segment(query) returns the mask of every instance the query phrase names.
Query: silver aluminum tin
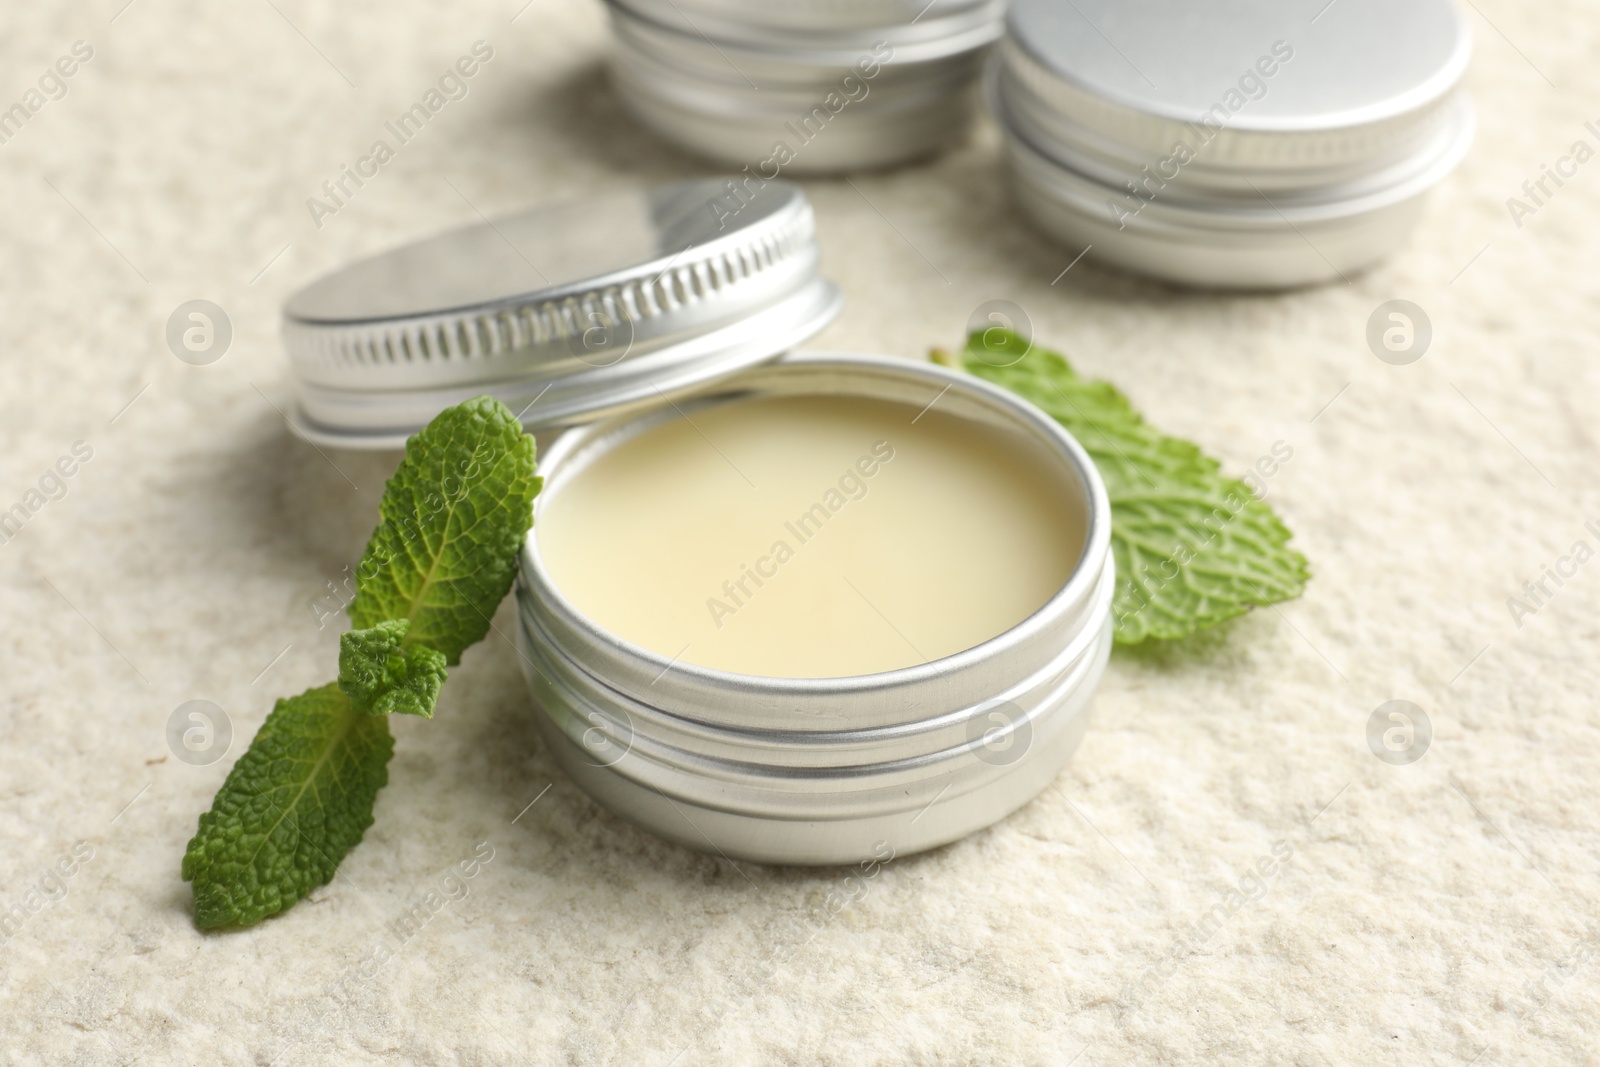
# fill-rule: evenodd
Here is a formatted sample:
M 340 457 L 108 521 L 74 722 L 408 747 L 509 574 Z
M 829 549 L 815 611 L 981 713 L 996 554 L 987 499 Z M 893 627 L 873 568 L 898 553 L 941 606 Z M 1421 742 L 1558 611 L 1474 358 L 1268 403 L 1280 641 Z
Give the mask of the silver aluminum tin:
M 319 444 L 356 448 L 395 448 L 444 408 L 476 395 L 492 394 L 518 412 L 529 429 L 549 428 L 659 404 L 791 349 L 831 322 L 843 300 L 837 288 L 819 276 L 813 210 L 801 189 L 787 182 L 769 182 L 755 195 L 731 200 L 727 180 L 704 179 L 559 203 L 443 234 L 352 264 L 301 289 L 285 305 L 283 334 L 297 388 L 291 423 L 301 435 Z
M 889 358 L 800 353 L 752 370 L 680 406 L 685 410 L 768 395 L 865 395 L 922 406 L 937 397 L 942 411 L 1004 427 L 1055 465 L 1064 482 L 1081 492 L 1088 527 L 1083 558 L 1065 586 L 1028 620 L 973 649 L 916 667 L 852 678 L 791 679 L 745 676 L 673 662 L 612 635 L 583 616 L 555 587 L 538 552 L 537 521 L 522 554 L 518 598 L 522 656 L 541 732 L 564 769 L 601 804 L 658 834 L 693 848 L 754 861 L 791 864 L 849 863 L 868 857 L 884 842 L 900 855 L 944 844 L 998 820 L 1032 798 L 1060 772 L 1087 728 L 1090 697 L 1110 652 L 1113 581 L 1109 506 L 1103 483 L 1086 453 L 1056 422 L 1007 391 L 938 367 Z M 614 419 L 565 432 L 541 458 L 547 501 L 598 455 L 663 420 L 682 417 L 676 409 Z
M 988 48 L 1000 33 L 1002 5 L 991 0 L 912 24 L 859 28 L 846 23 L 826 33 L 776 33 L 755 25 L 740 33 L 684 11 L 677 4 L 659 5 L 647 0 L 614 0 L 609 4 L 615 41 L 611 64 L 613 82 L 625 107 L 642 123 L 669 140 L 708 158 L 770 176 L 767 166 L 792 174 L 823 173 L 887 166 L 936 152 L 961 136 L 975 109 L 975 89 Z M 788 146 L 792 156 L 769 165 L 779 141 Z M 870 78 L 856 72 L 861 62 L 877 65 Z
M 1067 7 L 1047 0 L 1015 0 L 987 85 L 989 102 L 1006 135 L 1015 199 L 1043 229 L 1075 248 L 1093 245 L 1095 259 L 1171 281 L 1216 288 L 1281 288 L 1345 277 L 1395 250 L 1420 215 L 1423 194 L 1456 166 L 1472 142 L 1472 107 L 1459 83 L 1472 49 L 1469 28 L 1450 0 L 1423 0 L 1398 6 L 1379 0 L 1348 0 L 1337 7 L 1248 0 L 1221 8 L 1175 4 L 1164 0 L 1087 0 Z M 1214 108 L 1245 73 L 1254 73 L 1262 93 L 1231 114 Z M 1194 157 L 1174 167 L 1178 145 L 1188 146 Z M 1267 57 L 1275 45 L 1293 49 L 1293 58 Z

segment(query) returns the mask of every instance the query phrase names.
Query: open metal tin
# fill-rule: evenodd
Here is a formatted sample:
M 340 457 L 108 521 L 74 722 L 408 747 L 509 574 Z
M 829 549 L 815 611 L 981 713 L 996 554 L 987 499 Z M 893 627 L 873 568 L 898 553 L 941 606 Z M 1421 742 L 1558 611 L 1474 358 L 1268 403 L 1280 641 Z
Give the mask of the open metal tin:
M 1055 421 L 1009 392 L 944 368 L 884 357 L 799 353 L 740 375 L 674 410 L 621 417 L 568 432 L 542 458 L 543 502 L 553 501 L 590 461 L 664 419 L 681 418 L 708 406 L 773 396 L 860 396 L 901 401 L 915 410 L 937 399 L 943 412 L 1001 428 L 1047 459 L 1081 506 L 1087 531 L 1082 556 L 1068 581 L 1038 611 L 1011 629 L 960 653 L 904 669 L 845 678 L 771 678 L 731 673 L 677 662 L 621 639 L 587 619 L 557 588 L 541 558 L 536 535 L 524 546 L 518 595 L 525 671 L 540 708 L 539 726 L 563 768 L 595 798 L 642 826 L 687 846 L 756 861 L 796 864 L 847 863 L 871 856 L 884 843 L 900 855 L 943 844 L 992 823 L 1028 801 L 1058 774 L 1084 735 L 1090 698 L 1110 652 L 1113 573 L 1109 506 L 1101 479 L 1083 449 Z

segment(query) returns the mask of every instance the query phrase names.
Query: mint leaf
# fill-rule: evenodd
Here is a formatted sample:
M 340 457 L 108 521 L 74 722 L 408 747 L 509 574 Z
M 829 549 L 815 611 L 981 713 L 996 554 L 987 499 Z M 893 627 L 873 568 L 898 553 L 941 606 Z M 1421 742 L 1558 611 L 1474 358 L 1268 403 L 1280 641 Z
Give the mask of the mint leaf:
M 394 749 L 386 718 L 357 713 L 335 683 L 278 701 L 245 753 L 234 766 L 186 850 L 180 871 L 184 880 L 194 882 L 195 922 L 201 929 L 249 925 L 285 909 L 331 879 L 339 862 L 371 825 L 375 794 L 387 782 L 387 764 Z
M 356 710 L 371 714 L 410 714 L 430 719 L 447 674 L 444 654 L 430 647 L 403 644 L 410 625 L 406 619 L 384 621 L 369 629 L 348 631 L 341 636 L 338 684 Z
M 380 506 L 380 521 L 362 557 L 349 614 L 354 628 L 366 629 L 386 620 L 405 619 L 411 624 L 404 642 L 429 646 L 443 653 L 449 666 L 458 663 L 463 650 L 486 635 L 492 615 L 513 581 L 518 553 L 532 522 L 532 504 L 541 483 L 534 473 L 534 443 L 508 408 L 490 397 L 480 397 L 446 410 L 407 442 L 404 460 L 387 484 Z
M 1038 347 L 1009 331 L 992 329 L 970 335 L 960 363 L 968 372 L 1016 392 L 1055 418 L 1082 444 L 1099 469 L 1110 497 L 1116 580 L 1113 608 L 1116 640 L 1127 645 L 1150 639 L 1176 639 L 1262 606 L 1299 596 L 1310 574 L 1306 559 L 1287 544 L 1291 535 L 1276 514 L 1241 481 L 1222 475 L 1219 464 L 1191 443 L 1166 435 L 1149 425 L 1112 384 L 1080 378 L 1061 355 Z

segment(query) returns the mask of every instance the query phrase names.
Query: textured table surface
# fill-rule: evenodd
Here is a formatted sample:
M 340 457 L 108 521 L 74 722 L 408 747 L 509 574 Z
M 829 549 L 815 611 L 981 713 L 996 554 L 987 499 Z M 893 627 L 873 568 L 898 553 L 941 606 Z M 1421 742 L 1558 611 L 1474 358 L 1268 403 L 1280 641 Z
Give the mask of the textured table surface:
M 94 54 L 0 151 L 0 509 L 21 501 L 74 445 L 93 452 L 0 551 L 0 906 L 22 910 L 0 949 L 0 1054 L 7 1063 L 423 1064 L 600 1063 L 1591 1063 L 1600 1061 L 1600 839 L 1596 637 L 1600 566 L 1582 565 L 1531 613 L 1514 619 L 1506 602 L 1582 541 L 1599 549 L 1595 259 L 1600 163 L 1587 163 L 1518 227 L 1505 202 L 1580 140 L 1600 148 L 1596 5 L 1473 3 L 1478 142 L 1403 253 L 1353 282 L 1276 296 L 1187 294 L 1115 274 L 1043 241 L 1006 205 L 991 126 L 939 161 L 882 174 L 806 183 L 817 209 L 827 273 L 847 291 L 848 309 L 816 344 L 914 357 L 959 339 L 969 311 L 991 297 L 1020 303 L 1044 340 L 1123 387 L 1153 420 L 1244 469 L 1280 441 L 1294 452 L 1267 487 L 1317 571 L 1307 596 L 1180 647 L 1113 658 L 1089 737 L 1055 787 L 994 828 L 931 854 L 895 859 L 843 910 L 844 872 L 739 867 L 654 840 L 595 806 L 557 771 L 534 731 L 512 648 L 494 638 L 468 653 L 433 722 L 396 722 L 397 752 L 370 831 L 331 884 L 282 917 L 237 934 L 197 934 L 178 859 L 200 813 L 273 700 L 332 677 L 341 618 L 318 625 L 319 607 L 360 552 L 394 456 L 319 451 L 289 435 L 277 310 L 293 287 L 358 253 L 546 198 L 711 172 L 628 122 L 605 83 L 603 12 L 589 0 L 398 6 L 301 0 L 92 0 L 11 6 L 0 17 L 0 106 L 9 106 L 80 39 Z M 456 100 L 319 229 L 305 204 L 478 39 L 494 56 Z M 1363 339 L 1371 311 L 1393 297 L 1424 307 L 1436 334 L 1424 359 L 1400 368 L 1376 360 Z M 167 717 L 192 698 L 220 703 L 236 731 L 229 759 L 193 767 L 168 753 Z M 1365 741 L 1371 712 L 1391 698 L 1416 701 L 1432 720 L 1432 747 L 1408 767 L 1380 763 Z M 174 359 L 162 332 L 174 307 L 203 297 L 231 317 L 232 347 L 209 367 Z M 363 966 L 393 925 L 484 841 L 493 858 L 380 968 Z M 1182 939 L 1244 879 L 1248 896 L 1197 953 Z M 1244 877 L 1275 850 L 1292 858 L 1258 886 Z

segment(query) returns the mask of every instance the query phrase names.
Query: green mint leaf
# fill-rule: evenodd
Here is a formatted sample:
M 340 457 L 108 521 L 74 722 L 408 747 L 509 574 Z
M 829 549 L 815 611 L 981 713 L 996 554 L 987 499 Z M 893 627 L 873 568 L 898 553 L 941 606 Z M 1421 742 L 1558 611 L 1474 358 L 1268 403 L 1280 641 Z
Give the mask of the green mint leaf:
M 403 644 L 410 625 L 407 620 L 399 619 L 380 623 L 368 629 L 348 631 L 341 636 L 338 684 L 356 710 L 371 714 L 410 714 L 430 719 L 447 674 L 444 654 L 430 647 Z
M 1010 331 L 992 329 L 970 335 L 960 363 L 968 372 L 1018 393 L 1056 419 L 1083 445 L 1098 467 L 1107 488 L 1112 510 L 1112 540 L 1117 582 L 1113 605 L 1116 641 L 1130 645 L 1149 639 L 1176 639 L 1263 606 L 1299 596 L 1310 574 L 1306 559 L 1287 544 L 1292 536 L 1276 514 L 1241 481 L 1222 475 L 1219 464 L 1194 445 L 1151 428 L 1112 384 L 1080 378 L 1061 355 L 1035 346 Z
M 463 650 L 486 635 L 492 615 L 513 581 L 518 553 L 532 522 L 532 504 L 541 484 L 535 469 L 535 443 L 508 408 L 486 395 L 446 410 L 407 442 L 404 460 L 388 482 L 380 505 L 380 521 L 362 557 L 349 614 L 354 628 L 367 629 L 387 620 L 408 620 L 407 645 L 425 645 L 443 653 L 449 666 L 457 664 Z
M 194 883 L 195 921 L 201 929 L 249 925 L 284 910 L 332 878 L 338 864 L 372 823 L 375 795 L 387 780 L 387 764 L 394 749 L 386 718 L 356 712 L 336 683 L 278 701 L 245 753 L 234 766 L 187 847 L 180 869 L 183 879 Z

